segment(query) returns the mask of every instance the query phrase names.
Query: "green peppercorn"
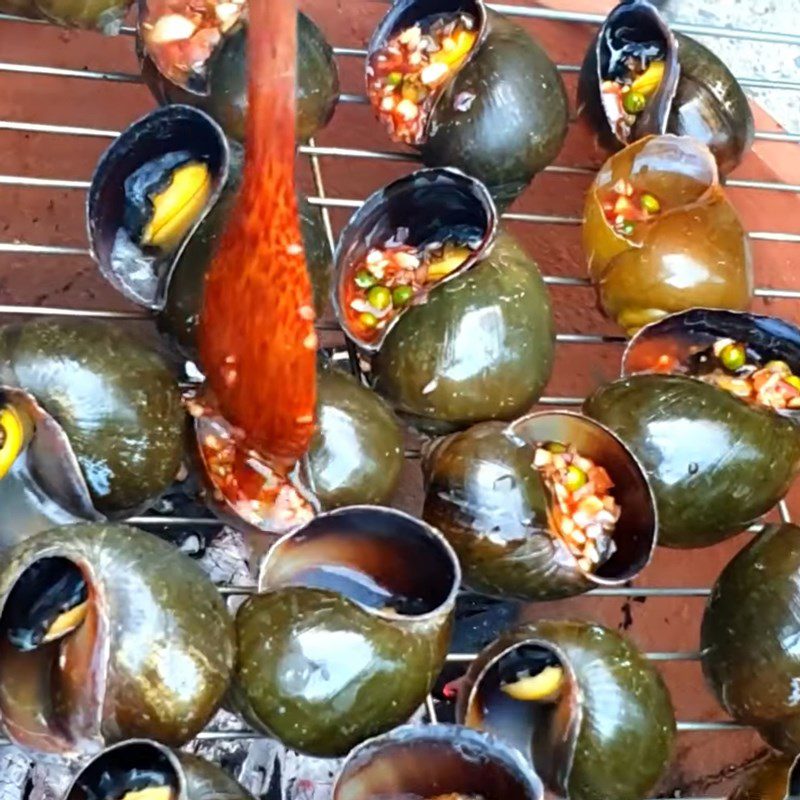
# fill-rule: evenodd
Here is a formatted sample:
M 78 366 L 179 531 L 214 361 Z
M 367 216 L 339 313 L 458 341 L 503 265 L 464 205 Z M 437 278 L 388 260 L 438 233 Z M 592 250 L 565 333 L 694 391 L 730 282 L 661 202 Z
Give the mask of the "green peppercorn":
M 588 480 L 587 474 L 583 470 L 571 464 L 567 469 L 567 472 L 564 484 L 567 489 L 571 492 L 575 492 L 586 484 Z
M 719 354 L 719 358 L 724 367 L 728 370 L 732 372 L 738 371 L 746 362 L 746 350 L 743 344 L 737 343 L 729 343 L 723 347 Z
M 553 441 L 546 444 L 545 449 L 554 454 L 561 454 L 567 452 L 567 448 L 563 443 Z
M 355 276 L 355 282 L 357 286 L 364 289 L 368 289 L 376 284 L 377 280 L 368 269 L 360 269 Z
M 385 310 L 391 304 L 391 292 L 387 287 L 378 285 L 369 289 L 367 293 L 367 301 L 372 307 L 380 311 Z
M 626 221 L 621 224 L 620 229 L 621 233 L 626 236 L 630 236 L 634 233 L 635 227 L 633 222 L 629 221 Z
M 644 94 L 631 90 L 624 94 L 622 102 L 625 111 L 631 114 L 637 114 L 642 112 L 646 105 L 646 98 Z
M 659 213 L 661 209 L 660 203 L 654 195 L 647 193 L 643 193 L 640 199 L 641 208 L 647 213 L 651 215 Z
M 388 74 L 387 79 L 387 84 L 390 86 L 397 86 L 402 82 L 403 78 L 403 74 L 399 71 L 395 71 Z
M 780 360 L 772 360 L 766 363 L 764 368 L 772 372 L 775 372 L 783 376 L 791 375 L 792 371 L 788 364 L 784 361 Z
M 411 299 L 413 295 L 413 290 L 411 286 L 407 285 L 402 285 L 395 287 L 392 293 L 392 302 L 395 307 L 401 307 L 406 305 Z
M 376 316 L 369 312 L 364 312 L 360 314 L 359 319 L 360 323 L 365 327 L 369 328 L 373 328 L 376 326 L 378 321 Z

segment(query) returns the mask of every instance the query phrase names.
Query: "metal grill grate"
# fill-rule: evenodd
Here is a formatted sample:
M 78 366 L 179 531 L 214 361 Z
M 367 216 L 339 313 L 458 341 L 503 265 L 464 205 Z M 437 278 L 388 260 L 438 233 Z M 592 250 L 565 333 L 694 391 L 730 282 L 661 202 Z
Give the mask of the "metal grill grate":
M 358 162 L 405 163 L 411 168 L 420 160 L 414 153 L 395 150 L 369 149 L 341 146 L 318 146 L 313 140 L 299 151 L 309 159 L 315 194 L 309 201 L 322 208 L 328 236 L 333 247 L 334 231 L 329 212 L 334 209 L 357 209 L 362 200 L 329 195 L 324 181 L 321 159 L 351 159 Z M 126 72 L 71 69 L 40 64 L 0 62 L 0 73 L 111 83 L 142 84 L 140 75 Z M 671 22 L 672 28 L 693 35 L 800 47 L 800 34 Z M 105 309 L 80 309 L 58 306 L 0 304 L 0 315 L 29 315 L 44 314 L 124 320 L 149 320 L 148 312 Z M 89 127 L 0 119 L 0 131 L 112 140 L 120 131 Z M 602 597 L 634 598 L 707 598 L 709 587 L 633 586 L 597 589 L 589 594 Z M 503 13 L 525 19 L 563 23 L 598 24 L 604 18 L 597 14 L 499 4 L 492 6 Z M 0 241 L 0 257 L 18 255 L 88 257 L 88 248 L 38 242 Z M 89 180 L 68 180 L 53 176 L 0 174 L 0 186 L 63 190 L 83 192 L 89 188 Z M 131 524 L 202 528 L 222 527 L 215 519 L 148 515 L 129 519 Z M 503 215 L 507 221 L 532 225 L 580 226 L 581 220 L 575 216 L 514 212 Z M 769 180 L 732 179 L 727 181 L 727 187 L 760 192 L 800 193 L 800 184 Z M 558 333 L 558 345 L 618 345 L 626 340 L 621 335 L 596 333 Z M 736 76 L 743 88 L 780 90 L 800 95 L 800 80 L 771 80 L 755 76 Z M 678 723 L 679 732 L 727 732 L 747 729 L 731 721 L 701 721 L 683 720 Z M 800 245 L 800 233 L 760 230 L 749 232 L 751 240 Z M 699 661 L 699 651 L 649 651 L 646 656 L 657 662 Z M 207 730 L 199 735 L 200 740 L 254 739 L 260 736 L 244 728 L 237 730 Z M 800 144 L 800 132 L 757 130 L 756 141 Z M 754 295 L 769 300 L 800 300 L 800 289 L 759 287 Z M 590 288 L 587 279 L 558 275 L 545 275 L 545 281 L 552 286 Z M 593 175 L 595 170 L 587 165 L 552 165 L 545 172 L 560 175 Z M 547 406 L 576 406 L 582 404 L 583 397 L 558 395 L 542 397 L 540 403 Z M 364 58 L 366 51 L 357 47 L 335 47 L 335 53 L 341 61 Z M 220 592 L 225 596 L 251 594 L 256 587 L 219 585 Z M 7 23 L 48 24 L 0 14 L 0 36 Z M 453 652 L 448 657 L 449 663 L 466 664 L 475 657 L 475 653 Z M 342 104 L 364 104 L 368 100 L 361 94 L 342 94 Z M 355 353 L 349 349 L 341 352 L 356 373 L 361 373 Z M 578 64 L 558 64 L 559 71 L 567 76 L 578 72 Z M 427 718 L 436 721 L 436 709 L 430 696 L 426 702 Z M 783 501 L 778 509 L 782 521 L 790 521 L 789 507 Z M 334 323 L 322 321 L 320 329 L 331 332 L 339 330 Z M 133 36 L 135 29 L 123 26 L 121 36 Z M 407 450 L 406 458 L 419 458 L 419 450 Z M 705 800 L 686 797 L 682 800 Z

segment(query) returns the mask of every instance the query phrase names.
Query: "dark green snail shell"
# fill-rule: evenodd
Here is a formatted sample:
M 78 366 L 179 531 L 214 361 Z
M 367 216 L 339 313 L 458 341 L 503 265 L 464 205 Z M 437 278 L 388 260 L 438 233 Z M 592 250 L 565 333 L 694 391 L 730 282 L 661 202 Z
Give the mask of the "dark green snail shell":
M 640 374 L 619 380 L 598 389 L 586 402 L 583 411 L 615 432 L 639 459 L 648 474 L 658 507 L 660 544 L 672 547 L 700 547 L 714 544 L 746 528 L 784 496 L 800 466 L 800 432 L 793 422 L 769 410 L 746 404 L 729 393 L 694 378 L 677 375 Z
M 490 419 L 510 420 L 529 409 L 537 402 L 549 379 L 554 357 L 554 330 L 548 294 L 537 266 L 510 234 L 500 232 L 487 256 L 454 280 L 433 289 L 425 303 L 408 309 L 386 338 L 373 363 L 374 387 L 404 416 L 425 433 L 444 433 Z
M 109 35 L 114 35 L 119 33 L 132 0 L 76 0 L 0 0 L 0 13 L 21 16 L 31 19 L 44 19 L 52 23 L 65 27 L 97 31 Z
M 317 430 L 300 465 L 300 480 L 316 497 L 322 509 L 330 509 L 347 505 L 388 502 L 397 486 L 403 464 L 403 435 L 397 419 L 381 398 L 350 376 L 337 369 L 326 367 L 319 370 L 317 389 Z
M 800 654 L 794 644 L 800 634 L 800 625 L 796 614 L 800 568 L 800 527 L 785 524 L 767 527 L 736 555 L 723 571 L 716 582 L 703 617 L 701 632 L 701 648 L 703 669 L 706 679 L 723 707 L 735 720 L 755 727 L 770 745 L 790 755 L 800 754 L 800 705 L 795 688 L 800 678 Z
M 404 723 L 425 699 L 443 665 L 448 646 L 460 573 L 455 556 L 437 531 L 400 512 L 373 506 L 357 506 L 326 513 L 284 538 L 271 550 L 264 564 L 259 585 L 262 594 L 249 598 L 237 614 L 238 658 L 232 693 L 234 706 L 255 729 L 273 736 L 294 749 L 320 757 L 342 756 L 363 740 Z M 392 611 L 392 597 L 413 599 L 407 611 Z
M 0 398 L 5 387 L 13 405 L 17 390 L 28 396 L 51 421 L 38 425 L 27 454 L 31 473 L 44 494 L 29 493 L 26 502 L 31 508 L 18 507 L 11 514 L 8 504 L 0 522 L 0 547 L 64 520 L 48 503 L 66 500 L 67 511 L 84 506 L 73 518 L 121 517 L 140 511 L 167 489 L 178 472 L 184 452 L 185 416 L 174 374 L 158 354 L 110 324 L 89 320 L 40 318 L 33 321 L 0 327 Z M 86 495 L 81 502 L 73 493 Z
M 550 376 L 554 350 L 553 322 L 546 288 L 537 266 L 510 234 L 497 232 L 497 211 L 485 185 L 453 168 L 420 169 L 373 193 L 355 213 L 342 232 L 335 252 L 334 310 L 346 334 L 360 348 L 373 355 L 371 374 L 374 388 L 418 428 L 428 433 L 444 433 L 490 419 L 513 419 L 536 403 Z M 413 300 L 401 308 L 375 338 L 367 336 L 353 323 L 351 286 L 358 269 L 372 248 L 382 249 L 399 237 L 410 247 L 451 240 L 469 245 L 470 255 L 447 276 L 420 290 Z
M 325 511 L 348 505 L 389 502 L 397 486 L 403 466 L 403 432 L 396 417 L 381 398 L 354 378 L 329 364 L 321 364 L 317 373 L 316 431 L 305 454 L 287 480 L 293 490 L 306 500 L 314 511 Z M 288 530 L 285 519 L 272 513 L 273 509 L 268 509 L 259 516 L 245 517 L 240 507 L 226 501 L 217 490 L 215 473 L 209 469 L 200 446 L 195 449 L 197 467 L 206 484 L 206 503 L 220 518 L 238 529 L 252 532 L 263 542 L 265 533 L 281 534 Z M 206 421 L 201 419 L 195 422 L 195 437 L 199 446 L 210 431 Z
M 506 426 L 497 422 L 486 422 L 439 440 L 427 453 L 422 464 L 425 483 L 424 520 L 442 531 L 460 558 L 466 585 L 476 591 L 499 597 L 541 601 L 573 596 L 600 585 L 621 585 L 634 578 L 648 563 L 654 548 L 657 524 L 653 498 L 640 466 L 621 442 L 592 420 L 567 412 L 544 412 L 525 416 Z M 605 468 L 617 488 L 615 494 L 623 512 L 614 530 L 615 553 L 593 573 L 585 573 L 552 532 L 549 511 L 553 502 L 533 461 L 536 444 L 550 441 L 573 445 L 582 454 Z
M 195 563 L 172 546 L 150 534 L 123 525 L 83 524 L 59 527 L 34 536 L 6 554 L 0 574 L 0 715 L 7 735 L 24 746 L 55 753 L 78 753 L 133 737 L 148 737 L 170 746 L 180 747 L 197 735 L 219 707 L 227 689 L 234 663 L 235 649 L 233 623 L 215 586 Z M 69 562 L 79 570 L 88 587 L 89 607 L 84 623 L 57 644 L 26 651 L 16 650 L 5 637 L 11 611 L 18 613 L 23 601 L 12 593 L 29 569 L 45 560 Z
M 800 795 L 800 772 L 797 760 L 783 756 L 773 756 L 749 770 L 741 782 L 729 797 L 729 800 L 793 800 Z
M 588 49 L 580 74 L 578 92 L 579 106 L 597 133 L 604 147 L 615 151 L 628 142 L 620 142 L 611 128 L 602 104 L 600 86 L 601 79 L 598 54 L 605 49 L 604 41 L 608 31 L 618 29 L 638 33 L 645 40 L 660 39 L 665 49 L 665 72 L 660 86 L 633 127 L 631 141 L 647 135 L 667 133 L 690 136 L 708 146 L 716 158 L 721 174 L 726 175 L 736 167 L 751 147 L 754 136 L 754 120 L 745 94 L 728 67 L 710 50 L 690 37 L 670 30 L 653 5 L 647 0 L 628 0 L 613 9 Z
M 153 785 L 170 787 L 174 800 L 253 800 L 252 796 L 239 784 L 218 766 L 191 754 L 170 750 L 154 741 L 142 739 L 131 739 L 106 749 L 82 768 L 65 796 L 65 800 L 103 800 L 111 796 L 109 792 L 139 789 L 143 776 L 148 775 L 154 781 Z
M 42 19 L 42 14 L 38 9 L 35 0 L 0 0 L 0 13 L 24 17 L 28 19 Z
M 240 142 L 244 141 L 247 100 L 246 69 L 246 25 L 237 25 L 222 41 L 211 57 L 208 66 L 207 91 L 204 95 L 188 91 L 163 76 L 146 54 L 140 37 L 137 44 L 144 79 L 157 101 L 163 105 L 169 103 L 193 105 L 207 112 L 218 122 L 228 136 Z M 339 76 L 332 49 L 319 28 L 304 14 L 298 11 L 298 35 L 296 107 L 296 137 L 298 142 L 305 142 L 328 124 L 333 115 L 339 96 Z
M 452 797 L 479 797 L 485 800 L 541 800 L 543 796 L 542 782 L 517 751 L 493 736 L 461 726 L 438 724 L 402 726 L 387 734 L 368 741 L 356 748 L 347 758 L 333 788 L 332 800 L 372 800 L 377 797 Z
M 489 731 L 517 747 L 531 762 L 549 790 L 557 796 L 571 800 L 595 800 L 599 798 L 638 800 L 649 795 L 671 758 L 676 726 L 669 694 L 658 671 L 632 644 L 615 632 L 593 623 L 573 621 L 540 621 L 522 626 L 505 634 L 479 654 L 459 691 L 457 720 Z M 555 704 L 518 703 L 500 692 L 497 662 L 506 654 L 524 646 L 529 646 L 555 657 L 566 674 L 566 685 Z
M 556 158 L 566 137 L 568 122 L 568 100 L 563 82 L 555 66 L 541 47 L 519 26 L 504 16 L 486 8 L 482 0 L 452 0 L 444 3 L 427 0 L 405 0 L 395 3 L 374 34 L 367 52 L 372 54 L 381 48 L 389 37 L 431 14 L 461 11 L 472 14 L 482 25 L 479 41 L 470 57 L 444 89 L 426 123 L 425 141 L 419 147 L 423 162 L 430 167 L 456 167 L 484 183 L 501 209 L 507 207 L 525 188 L 536 175 Z
M 129 126 L 101 157 L 94 174 L 87 201 L 88 233 L 93 256 L 105 277 L 128 299 L 157 313 L 158 326 L 187 358 L 196 359 L 195 337 L 206 271 L 214 255 L 226 221 L 233 208 L 241 181 L 243 165 L 243 148 L 226 139 L 220 127 L 205 113 L 189 106 L 175 105 L 157 109 Z M 209 166 L 213 188 L 206 206 L 175 251 L 158 254 L 145 271 L 131 251 L 115 256 L 115 240 L 122 225 L 125 202 L 123 186 L 125 179 L 141 166 L 160 156 L 189 148 L 193 156 Z M 312 282 L 317 313 L 323 313 L 329 289 L 331 252 L 321 210 L 299 197 L 299 210 L 308 269 Z

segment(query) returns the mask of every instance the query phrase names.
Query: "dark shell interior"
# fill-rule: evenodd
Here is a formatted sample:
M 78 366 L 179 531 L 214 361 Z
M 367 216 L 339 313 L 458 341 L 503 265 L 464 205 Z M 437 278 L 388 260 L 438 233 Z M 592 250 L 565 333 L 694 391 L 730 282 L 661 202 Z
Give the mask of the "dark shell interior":
M 457 14 L 468 14 L 477 21 L 479 34 L 472 50 L 473 55 L 480 45 L 486 30 L 487 11 L 482 0 L 398 0 L 384 17 L 374 32 L 368 46 L 368 61 L 385 48 L 389 40 L 418 23 L 423 23 L 427 20 Z M 448 84 L 444 84 L 438 91 L 440 97 Z M 468 58 L 462 66 L 467 63 Z
M 480 732 L 449 725 L 433 725 L 423 727 L 407 726 L 367 743 L 356 750 L 344 766 L 333 791 L 333 800 L 421 800 L 451 793 L 480 797 L 484 800 L 539 800 L 543 795 L 541 783 L 534 773 L 526 767 L 517 753 L 494 738 Z
M 34 650 L 43 645 L 46 633 L 59 615 L 87 601 L 88 597 L 88 586 L 81 571 L 73 562 L 63 558 L 44 558 L 27 569 L 18 579 L 8 597 L 0 621 L 0 636 L 5 640 L 2 646 L 9 643 L 18 650 L 25 652 Z
M 596 43 L 598 77 L 600 82 L 622 76 L 626 73 L 625 60 L 629 57 L 637 58 L 646 55 L 652 58 L 656 53 L 665 61 L 665 73 L 658 88 L 652 95 L 644 110 L 638 115 L 627 139 L 620 139 L 623 145 L 649 134 L 663 134 L 666 130 L 670 109 L 677 87 L 679 75 L 676 40 L 655 8 L 645 0 L 634 0 L 619 5 L 610 13 L 601 29 Z
M 55 669 L 81 671 L 65 653 L 72 641 L 84 643 L 97 635 L 98 615 L 91 583 L 81 566 L 69 559 L 61 557 L 46 557 L 33 561 L 19 576 L 7 596 L 0 601 L 0 717 L 15 741 L 25 746 L 46 752 L 61 752 L 71 746 L 70 738 L 74 732 L 61 730 L 60 720 L 61 712 L 70 713 L 70 699 L 61 693 L 63 682 L 52 680 Z M 74 607 L 83 598 L 88 600 L 87 615 L 82 623 L 62 636 L 47 643 L 42 643 L 42 635 L 60 612 Z
M 261 590 L 298 586 L 329 590 L 340 594 L 367 608 L 408 617 L 428 614 L 451 602 L 460 582 L 460 573 L 453 553 L 433 529 L 405 514 L 378 507 L 356 506 L 321 515 L 293 534 L 283 538 L 271 551 L 263 565 L 259 584 Z
M 133 741 L 109 749 L 96 758 L 79 773 L 65 800 L 119 800 L 129 793 L 157 787 L 170 787 L 174 798 L 180 797 L 181 779 L 167 751 L 151 743 L 142 741 Z
M 32 397 L 22 390 L 0 386 L 0 408 L 7 405 L 28 418 L 36 430 L 24 451 L 20 453 L 9 471 L 0 481 L 0 551 L 54 525 L 66 524 L 79 520 L 99 520 L 103 516 L 95 510 L 86 481 L 64 430 Z
M 623 357 L 622 374 L 626 375 L 663 370 L 658 369 L 658 360 L 666 355 L 678 365 L 670 371 L 682 374 L 695 374 L 699 365 L 694 357 L 712 346 L 718 339 L 727 338 L 746 345 L 748 357 L 761 364 L 774 360 L 784 360 L 796 375 L 800 372 L 800 328 L 779 318 L 762 315 L 718 309 L 695 308 L 665 318 L 642 329 L 630 342 Z M 800 416 L 800 410 L 788 409 L 782 412 L 789 416 Z
M 334 309 L 345 330 L 356 343 L 368 350 L 376 350 L 404 311 L 399 313 L 385 329 L 379 339 L 368 343 L 347 328 L 345 315 L 346 289 L 353 280 L 354 273 L 371 248 L 383 248 L 389 240 L 402 241 L 415 247 L 430 242 L 446 240 L 448 236 L 475 243 L 472 255 L 457 269 L 432 287 L 452 280 L 478 262 L 494 239 L 497 225 L 497 213 L 487 190 L 477 181 L 456 170 L 448 169 L 430 169 L 418 171 L 393 183 L 373 194 L 353 216 L 341 234 L 334 258 L 336 278 L 333 294 Z M 412 302 L 425 302 L 423 293 Z
M 488 664 L 479 677 L 470 695 L 466 710 L 466 724 L 493 733 L 525 755 L 548 785 L 566 786 L 581 718 L 577 703 L 577 686 L 568 664 L 555 648 L 542 641 L 529 640 L 517 643 L 507 648 Z M 560 667 L 564 672 L 564 681 L 558 694 L 541 701 L 529 701 L 513 699 L 501 689 L 525 673 L 536 675 L 547 667 Z
M 606 469 L 615 486 L 611 491 L 621 509 L 621 515 L 614 529 L 613 540 L 616 546 L 616 551 L 589 576 L 597 583 L 613 585 L 631 580 L 648 564 L 656 544 L 657 522 L 654 499 L 642 467 L 624 444 L 607 429 L 585 416 L 567 412 L 544 413 L 524 417 L 508 426 L 511 434 L 535 447 L 538 443 L 554 441 L 574 446 L 579 453 Z
M 88 195 L 87 214 L 89 237 L 93 255 L 105 277 L 130 300 L 152 309 L 163 308 L 172 267 L 181 249 L 216 200 L 227 178 L 229 163 L 228 145 L 222 130 L 208 115 L 191 107 L 176 105 L 158 109 L 129 126 L 103 155 L 96 169 Z M 124 225 L 126 210 L 125 180 L 149 162 L 171 153 L 188 150 L 193 158 L 208 166 L 212 181 L 211 193 L 205 207 L 175 250 L 166 253 L 145 251 L 130 236 Z

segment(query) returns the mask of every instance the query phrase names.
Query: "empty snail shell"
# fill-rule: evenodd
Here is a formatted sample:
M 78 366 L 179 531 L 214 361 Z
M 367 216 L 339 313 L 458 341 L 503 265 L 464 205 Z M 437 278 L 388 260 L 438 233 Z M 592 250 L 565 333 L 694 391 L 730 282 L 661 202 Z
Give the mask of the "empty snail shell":
M 430 690 L 443 665 L 449 642 L 460 572 L 455 554 L 436 530 L 401 512 L 373 506 L 354 506 L 323 514 L 283 538 L 271 549 L 262 567 L 258 594 L 244 602 L 236 618 L 239 652 L 232 694 L 237 709 L 258 730 L 274 736 L 293 749 L 323 757 L 343 755 L 360 742 L 408 720 Z

